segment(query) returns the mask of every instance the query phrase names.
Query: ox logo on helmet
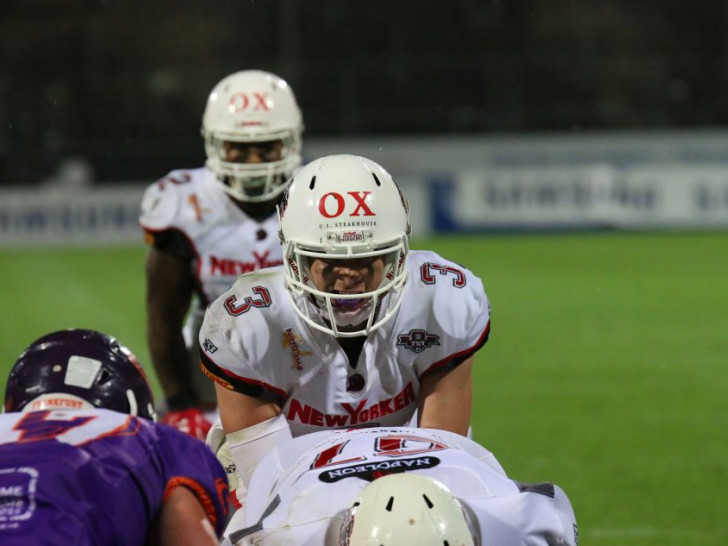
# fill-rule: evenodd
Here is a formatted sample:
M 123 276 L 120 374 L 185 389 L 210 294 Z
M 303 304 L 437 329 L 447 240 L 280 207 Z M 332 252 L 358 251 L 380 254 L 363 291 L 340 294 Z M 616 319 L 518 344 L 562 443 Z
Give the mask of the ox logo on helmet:
M 334 192 L 330 192 L 323 195 L 319 201 L 318 205 L 318 209 L 321 215 L 327 218 L 334 218 L 342 215 L 346 209 L 352 210 L 347 216 L 377 216 L 366 202 L 366 198 L 372 193 L 369 191 L 353 191 L 347 193 L 348 199 L 340 193 Z
M 268 98 L 268 94 L 263 92 L 252 92 L 251 94 L 240 92 L 232 95 L 229 102 L 229 109 L 231 113 L 238 112 L 250 109 L 257 111 L 260 110 L 269 111 L 272 103 Z

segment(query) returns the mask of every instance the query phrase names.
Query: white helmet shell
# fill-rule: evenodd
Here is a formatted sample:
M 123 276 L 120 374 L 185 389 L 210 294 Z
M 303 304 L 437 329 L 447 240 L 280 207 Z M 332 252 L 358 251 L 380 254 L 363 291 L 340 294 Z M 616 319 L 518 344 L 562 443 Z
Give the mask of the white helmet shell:
M 285 80 L 273 74 L 258 70 L 246 70 L 229 75 L 219 82 L 210 93 L 203 117 L 202 131 L 207 158 L 206 165 L 215 175 L 225 191 L 238 200 L 249 202 L 262 202 L 274 199 L 284 190 L 287 182 L 301 163 L 301 137 L 303 130 L 302 115 L 293 92 Z M 225 142 L 253 143 L 279 141 L 282 145 L 282 155 L 278 160 L 254 164 L 227 161 L 225 153 Z
M 375 480 L 361 491 L 345 517 L 341 530 L 339 543 L 344 546 L 477 546 L 479 542 L 474 525 L 460 502 L 445 485 L 430 477 L 414 473 L 402 473 L 384 476 Z
M 380 165 L 368 159 L 352 155 L 334 155 L 317 159 L 304 167 L 296 174 L 279 206 L 280 234 L 286 271 L 286 283 L 294 308 L 301 318 L 314 328 L 341 337 L 368 335 L 391 318 L 400 306 L 407 275 L 405 266 L 410 229 L 407 202 L 392 178 Z M 310 265 L 316 258 L 330 261 L 381 256 L 384 263 L 382 281 L 373 290 L 355 294 L 333 294 L 319 290 L 311 279 Z M 337 309 L 345 300 L 363 302 L 355 313 L 347 313 Z

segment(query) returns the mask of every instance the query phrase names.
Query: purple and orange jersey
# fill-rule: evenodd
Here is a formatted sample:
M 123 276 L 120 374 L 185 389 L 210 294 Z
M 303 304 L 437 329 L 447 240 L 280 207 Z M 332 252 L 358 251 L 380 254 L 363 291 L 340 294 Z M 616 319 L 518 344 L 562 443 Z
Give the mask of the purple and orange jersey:
M 102 544 L 139 545 L 145 543 L 148 529 L 167 495 L 176 487 L 183 486 L 193 492 L 205 509 L 209 520 L 219 536 L 225 525 L 228 502 L 228 489 L 225 471 L 205 444 L 173 428 L 117 412 L 96 410 L 42 411 L 0 414 L 0 543 L 4 546 L 39 544 Z

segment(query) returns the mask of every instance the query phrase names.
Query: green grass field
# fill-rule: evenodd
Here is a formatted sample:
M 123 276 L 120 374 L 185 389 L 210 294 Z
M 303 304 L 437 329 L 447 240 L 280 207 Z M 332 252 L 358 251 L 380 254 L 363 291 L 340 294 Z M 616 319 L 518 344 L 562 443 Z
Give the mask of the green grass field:
M 728 233 L 595 233 L 591 234 L 476 236 L 413 241 L 414 248 L 431 248 L 477 272 L 483 279 L 493 307 L 491 339 L 476 360 L 476 397 L 473 421 L 475 438 L 495 453 L 511 476 L 522 481 L 555 481 L 568 492 L 577 514 L 582 545 L 672 546 L 728 544 L 728 498 L 723 489 L 728 471 Z M 148 363 L 144 338 L 143 275 L 145 248 L 0 250 L 0 296 L 6 316 L 0 336 L 0 373 L 4 378 L 6 369 L 29 342 L 50 330 L 68 327 L 90 327 L 116 335 Z

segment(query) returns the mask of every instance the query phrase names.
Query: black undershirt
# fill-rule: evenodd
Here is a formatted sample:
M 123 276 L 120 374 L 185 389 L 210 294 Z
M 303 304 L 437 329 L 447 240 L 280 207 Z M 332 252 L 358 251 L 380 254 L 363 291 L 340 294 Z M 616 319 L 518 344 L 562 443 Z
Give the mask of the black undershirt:
M 354 369 L 356 368 L 361 351 L 366 340 L 366 336 L 356 336 L 358 337 L 339 338 L 338 341 L 348 358 L 350 367 Z

